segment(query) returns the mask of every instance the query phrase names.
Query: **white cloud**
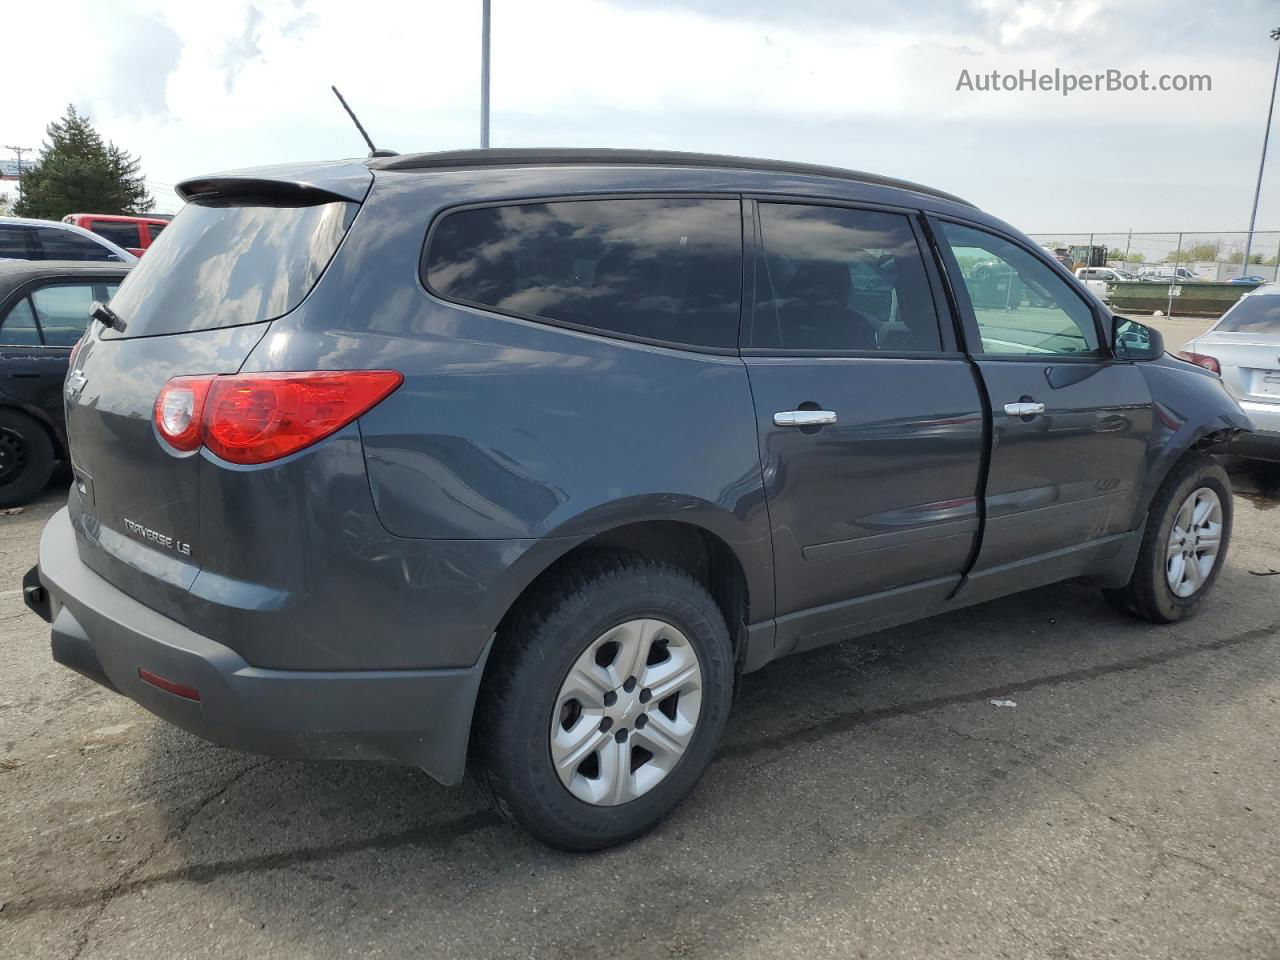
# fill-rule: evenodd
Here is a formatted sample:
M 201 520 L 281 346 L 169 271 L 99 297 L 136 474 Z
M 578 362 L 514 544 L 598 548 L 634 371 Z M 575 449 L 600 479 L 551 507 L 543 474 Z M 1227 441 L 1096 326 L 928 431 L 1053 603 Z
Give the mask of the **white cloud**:
M 759 0 L 655 0 L 639 2 L 493 0 L 493 144 L 635 145 L 759 154 L 840 164 L 918 179 L 968 196 L 1029 229 L 1123 225 L 1229 227 L 1241 224 L 1247 209 L 1274 49 L 1264 38 L 1272 11 L 1262 0 L 1241 0 L 1227 29 L 1218 14 L 1185 0 L 1133 0 L 1120 9 L 1097 0 L 934 0 L 873 7 L 798 0 L 785 6 Z M 142 157 L 158 198 L 174 206 L 167 186 L 186 176 L 229 167 L 364 153 L 363 143 L 327 88 L 338 84 L 378 144 L 403 150 L 469 147 L 478 143 L 479 2 L 347 0 L 206 0 L 200 3 L 83 0 L 73 4 L 23 4 L 8 12 L 7 71 L 43 79 L 6 100 L 0 140 L 37 146 L 44 126 L 71 101 L 89 110 L 102 133 Z M 1085 73 L 1112 68 L 1212 74 L 1210 94 L 975 94 L 955 91 L 959 72 L 1056 68 Z M 1264 195 L 1264 217 L 1280 224 L 1279 183 L 1272 202 Z M 70 54 L 48 70 L 51 43 Z

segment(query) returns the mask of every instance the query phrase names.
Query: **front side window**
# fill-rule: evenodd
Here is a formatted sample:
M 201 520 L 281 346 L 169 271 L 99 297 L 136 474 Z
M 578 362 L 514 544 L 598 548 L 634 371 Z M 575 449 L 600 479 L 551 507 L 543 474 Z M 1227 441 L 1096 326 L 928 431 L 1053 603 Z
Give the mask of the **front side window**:
M 446 215 L 432 233 L 425 259 L 425 285 L 444 298 L 524 316 L 547 319 L 598 332 L 702 347 L 733 348 L 737 344 L 741 281 L 741 212 L 737 199 L 609 199 L 603 200 L 541 202 L 460 210 Z
M 35 346 L 41 343 L 38 328 L 28 299 L 24 297 L 12 306 L 0 325 L 0 346 Z
M 963 284 L 973 308 L 981 340 L 981 353 L 993 356 L 1034 357 L 1052 355 L 1100 356 L 1099 341 L 1093 315 L 1085 301 L 1051 268 L 1016 244 L 990 233 L 965 226 L 943 222 L 943 232 L 958 265 Z
M 128 248 L 136 248 L 140 246 L 138 223 L 110 221 L 92 221 L 91 230 L 121 247 Z
M 69 347 L 74 345 L 84 332 L 89 320 L 89 311 L 94 299 L 105 303 L 115 291 L 118 281 L 106 282 L 49 285 L 33 291 L 31 297 L 46 345 Z
M 52 228 L 43 228 L 36 231 L 42 254 L 42 259 L 51 260 L 102 262 L 110 261 L 117 262 L 121 259 L 107 248 L 89 238 L 68 230 Z
M 919 248 L 907 217 L 899 214 L 799 204 L 759 203 L 763 253 L 755 269 L 756 301 L 746 345 L 757 348 L 832 352 L 865 350 L 899 352 L 940 351 L 938 320 Z

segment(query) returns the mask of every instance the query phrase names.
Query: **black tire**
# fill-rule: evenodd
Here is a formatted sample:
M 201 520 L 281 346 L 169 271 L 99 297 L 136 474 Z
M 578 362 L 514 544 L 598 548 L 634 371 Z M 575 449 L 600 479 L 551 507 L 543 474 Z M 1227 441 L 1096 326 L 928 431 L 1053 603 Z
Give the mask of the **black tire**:
M 687 573 L 673 566 L 628 554 L 606 553 L 587 558 L 542 588 L 509 617 L 497 640 L 477 706 L 472 749 L 480 782 L 500 814 L 547 845 L 567 851 L 590 851 L 624 843 L 650 830 L 677 806 L 695 786 L 712 759 L 727 720 L 732 695 L 733 659 L 730 638 L 722 612 L 707 591 Z M 640 797 L 612 806 L 593 805 L 573 795 L 555 772 L 551 754 L 551 718 L 563 682 L 577 659 L 606 631 L 629 620 L 646 617 L 662 619 L 682 632 L 697 655 L 703 686 L 699 716 L 685 752 L 665 777 Z
M 1232 531 L 1233 508 L 1230 478 L 1224 468 L 1209 456 L 1201 454 L 1189 457 L 1175 466 L 1158 491 L 1151 505 L 1142 542 L 1130 581 L 1122 588 L 1103 591 L 1109 601 L 1118 608 L 1154 623 L 1172 623 L 1194 616 L 1211 590 L 1224 564 Z M 1201 487 L 1207 487 L 1219 496 L 1223 515 L 1221 541 L 1214 566 L 1195 593 L 1187 597 L 1177 596 L 1170 587 L 1166 574 L 1166 551 L 1179 508 L 1190 495 Z
M 0 409 L 0 508 L 19 506 L 28 503 L 42 492 L 49 480 L 55 463 L 54 448 L 47 432 L 38 422 L 22 413 L 7 409 Z

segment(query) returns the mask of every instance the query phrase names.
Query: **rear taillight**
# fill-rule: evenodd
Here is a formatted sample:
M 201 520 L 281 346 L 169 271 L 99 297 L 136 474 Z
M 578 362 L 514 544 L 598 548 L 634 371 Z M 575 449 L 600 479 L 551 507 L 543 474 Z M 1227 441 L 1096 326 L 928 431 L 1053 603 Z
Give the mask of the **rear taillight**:
M 174 378 L 165 385 L 156 401 L 155 422 L 157 431 L 175 450 L 190 451 L 202 446 L 223 460 L 238 464 L 258 464 L 285 457 L 335 432 L 375 406 L 403 382 L 402 374 L 394 371 L 319 371 Z
M 1216 374 L 1221 375 L 1221 367 L 1218 359 L 1212 356 L 1192 352 L 1180 351 L 1175 355 L 1182 359 L 1202 367 Z
M 179 451 L 189 452 L 198 448 L 202 441 L 202 413 L 206 396 L 214 377 L 210 376 L 173 378 L 164 385 L 155 403 L 154 418 L 156 429 L 168 444 Z
M 68 369 L 73 371 L 76 367 L 76 363 L 78 355 L 84 343 L 84 335 L 73 345 L 69 358 Z

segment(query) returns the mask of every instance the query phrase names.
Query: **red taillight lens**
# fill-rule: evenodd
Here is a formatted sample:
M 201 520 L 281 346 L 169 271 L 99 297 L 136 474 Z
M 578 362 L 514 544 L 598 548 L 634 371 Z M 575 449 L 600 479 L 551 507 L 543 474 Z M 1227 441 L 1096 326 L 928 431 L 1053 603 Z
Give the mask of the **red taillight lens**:
M 1180 351 L 1175 354 L 1180 358 L 1200 366 L 1216 374 L 1221 375 L 1221 367 L 1217 358 L 1209 355 L 1205 355 L 1193 352 Z
M 69 357 L 68 370 L 74 370 L 76 366 L 76 360 L 84 342 L 84 334 L 73 346 Z
M 204 404 L 210 385 L 215 378 L 211 376 L 173 378 L 166 383 L 157 398 L 154 410 L 154 422 L 157 430 L 168 444 L 179 451 L 188 452 L 195 450 L 201 445 L 202 433 L 201 427 Z
M 156 427 L 169 444 L 180 450 L 191 450 L 203 444 L 210 452 L 227 461 L 239 464 L 258 464 L 285 457 L 333 433 L 376 405 L 403 382 L 402 374 L 394 371 L 319 371 L 207 377 L 181 377 L 168 382 L 156 402 Z M 194 436 L 176 433 L 185 423 L 194 424 Z

